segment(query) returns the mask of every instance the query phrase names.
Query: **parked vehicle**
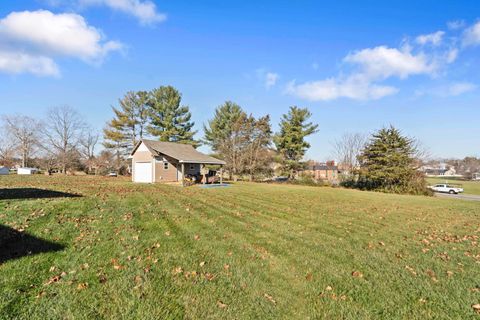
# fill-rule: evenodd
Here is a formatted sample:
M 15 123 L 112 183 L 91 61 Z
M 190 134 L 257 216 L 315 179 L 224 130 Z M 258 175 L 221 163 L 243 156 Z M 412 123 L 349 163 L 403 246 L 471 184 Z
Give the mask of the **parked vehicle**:
M 110 172 L 109 172 L 107 176 L 110 177 L 117 177 L 117 173 L 113 171 L 112 171 Z
M 435 192 L 445 193 L 454 194 L 462 193 L 465 191 L 464 190 L 461 186 L 457 185 L 447 184 L 437 184 L 433 186 L 429 186 L 429 188 Z

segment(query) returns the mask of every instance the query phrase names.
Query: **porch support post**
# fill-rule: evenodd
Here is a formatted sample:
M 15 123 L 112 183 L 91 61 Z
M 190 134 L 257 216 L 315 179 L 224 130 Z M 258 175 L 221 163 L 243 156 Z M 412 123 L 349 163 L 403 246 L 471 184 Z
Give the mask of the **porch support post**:
M 223 184 L 223 166 L 224 165 L 220 166 L 220 184 Z
M 206 169 L 206 165 L 204 164 L 202 164 L 203 172 L 203 177 L 202 181 L 203 179 L 203 183 L 205 186 L 207 178 Z
M 182 187 L 186 186 L 185 185 L 185 169 L 183 161 L 181 164 L 182 178 Z

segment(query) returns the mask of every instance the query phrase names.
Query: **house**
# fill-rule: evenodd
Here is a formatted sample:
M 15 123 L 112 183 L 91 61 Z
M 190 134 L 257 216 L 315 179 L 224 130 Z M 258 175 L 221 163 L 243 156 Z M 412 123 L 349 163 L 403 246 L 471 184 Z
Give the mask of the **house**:
M 17 173 L 19 175 L 29 175 L 34 174 L 38 172 L 38 170 L 37 168 L 21 167 L 22 168 L 18 168 Z
M 472 176 L 472 180 L 479 181 L 480 181 L 480 172 L 476 173 L 473 173 Z
M 9 168 L 3 166 L 1 167 L 0 168 L 0 175 L 8 175 L 9 173 Z
M 155 141 L 144 139 L 136 145 L 131 154 L 132 164 L 132 181 L 145 183 L 164 182 L 173 182 L 184 181 L 183 177 L 190 176 L 198 176 L 203 173 L 207 165 L 216 165 L 223 167 L 225 162 L 202 153 L 198 151 L 190 145 L 168 142 Z
M 459 177 L 462 176 L 456 173 L 455 167 L 451 166 L 449 166 L 446 164 L 439 164 L 441 165 L 431 166 L 424 166 L 420 168 L 420 171 L 424 172 L 426 176 L 438 177 L 439 176 Z
M 306 170 L 305 168 L 304 173 L 312 176 L 316 180 L 323 180 L 335 183 L 338 181 L 339 175 L 339 169 L 337 165 L 336 166 L 334 161 L 328 161 L 325 163 L 321 163 L 310 161 L 307 165 Z

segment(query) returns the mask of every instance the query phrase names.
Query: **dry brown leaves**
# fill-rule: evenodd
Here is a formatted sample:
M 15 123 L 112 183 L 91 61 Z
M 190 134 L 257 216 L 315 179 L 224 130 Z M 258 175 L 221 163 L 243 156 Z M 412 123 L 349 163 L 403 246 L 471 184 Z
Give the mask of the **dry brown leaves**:
M 271 295 L 270 295 L 266 293 L 264 295 L 265 298 L 271 302 L 271 303 L 276 304 L 276 302 Z
M 352 274 L 353 277 L 359 278 L 363 278 L 363 274 L 361 272 L 357 271 L 353 271 Z

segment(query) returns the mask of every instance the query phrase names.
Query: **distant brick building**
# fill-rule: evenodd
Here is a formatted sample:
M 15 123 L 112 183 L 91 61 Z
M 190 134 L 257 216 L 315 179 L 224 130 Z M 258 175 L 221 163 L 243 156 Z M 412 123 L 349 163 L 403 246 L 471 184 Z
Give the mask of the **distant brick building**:
M 339 169 L 337 165 L 336 165 L 334 161 L 328 161 L 325 163 L 321 163 L 313 161 L 308 161 L 306 169 L 302 173 L 310 175 L 316 180 L 328 181 L 332 183 L 337 183 L 339 179 Z

